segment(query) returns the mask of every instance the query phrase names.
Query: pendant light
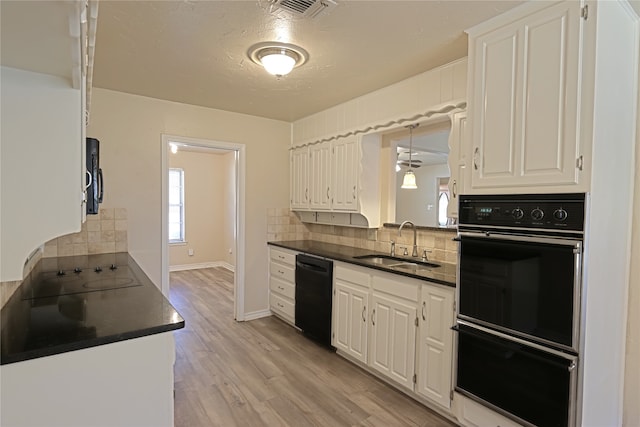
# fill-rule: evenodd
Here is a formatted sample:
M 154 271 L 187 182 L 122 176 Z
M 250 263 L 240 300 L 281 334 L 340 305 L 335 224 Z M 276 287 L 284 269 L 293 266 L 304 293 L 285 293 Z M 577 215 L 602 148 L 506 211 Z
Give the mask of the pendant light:
M 412 169 L 412 133 L 413 129 L 419 125 L 417 124 L 413 124 L 405 127 L 409 128 L 410 135 L 409 160 L 409 168 L 404 176 L 403 181 L 401 188 L 404 189 L 417 189 L 416 178 L 414 173 Z

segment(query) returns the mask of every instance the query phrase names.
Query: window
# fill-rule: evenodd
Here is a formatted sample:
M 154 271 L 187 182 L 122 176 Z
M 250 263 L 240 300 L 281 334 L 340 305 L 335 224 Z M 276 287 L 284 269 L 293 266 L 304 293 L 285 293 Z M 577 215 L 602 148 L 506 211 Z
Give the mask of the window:
M 438 224 L 441 226 L 446 226 L 448 223 L 448 216 L 447 218 L 448 211 L 449 195 L 448 182 L 449 178 L 438 178 L 438 198 L 437 202 L 438 210 Z
M 169 168 L 169 243 L 177 243 L 185 241 L 185 226 L 184 203 L 184 170 L 177 168 Z

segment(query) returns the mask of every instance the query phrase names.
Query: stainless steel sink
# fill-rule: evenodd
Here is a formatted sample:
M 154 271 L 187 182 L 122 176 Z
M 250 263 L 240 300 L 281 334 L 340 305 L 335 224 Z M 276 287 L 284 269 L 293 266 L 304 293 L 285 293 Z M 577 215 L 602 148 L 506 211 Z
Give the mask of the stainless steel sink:
M 397 268 L 409 271 L 415 271 L 440 267 L 439 264 L 418 260 L 409 259 L 376 254 L 370 254 L 368 255 L 356 256 L 355 259 L 364 260 L 368 261 L 372 263 L 391 268 Z

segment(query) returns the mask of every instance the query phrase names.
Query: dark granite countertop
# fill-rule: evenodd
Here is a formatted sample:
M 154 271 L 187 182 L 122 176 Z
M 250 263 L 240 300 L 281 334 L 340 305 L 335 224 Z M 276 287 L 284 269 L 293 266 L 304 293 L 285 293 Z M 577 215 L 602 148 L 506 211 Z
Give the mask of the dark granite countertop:
M 408 277 L 424 280 L 452 287 L 456 287 L 456 265 L 451 263 L 435 262 L 441 266 L 430 269 L 422 269 L 414 273 L 412 272 L 393 267 L 388 267 L 378 264 L 366 259 L 361 259 L 353 258 L 365 255 L 380 255 L 385 256 L 389 253 L 383 253 L 365 249 L 310 240 L 297 240 L 293 241 L 280 241 L 268 242 L 268 244 L 312 255 L 353 264 L 401 275 Z M 408 257 L 397 257 L 405 259 L 408 262 L 413 262 L 416 258 Z
M 184 327 L 184 320 L 160 291 L 126 252 L 96 255 L 44 258 L 35 267 L 1 311 L 0 365 L 23 361 L 179 329 Z M 97 266 L 103 269 L 99 272 L 94 271 Z M 61 276 L 56 273 L 62 270 L 65 274 Z M 82 272 L 73 272 L 77 266 Z

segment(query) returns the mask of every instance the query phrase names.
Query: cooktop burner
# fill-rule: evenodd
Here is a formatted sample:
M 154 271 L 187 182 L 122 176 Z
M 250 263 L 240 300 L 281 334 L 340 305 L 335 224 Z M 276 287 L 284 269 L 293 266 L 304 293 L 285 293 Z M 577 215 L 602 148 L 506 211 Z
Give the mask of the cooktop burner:
M 102 291 L 141 286 L 141 284 L 136 278 L 128 266 L 111 264 L 106 266 L 97 266 L 90 268 L 85 268 L 77 267 L 67 270 L 49 271 L 40 273 L 39 277 L 33 284 L 30 292 L 24 295 L 22 299 L 31 299 L 51 297 L 97 291 Z

